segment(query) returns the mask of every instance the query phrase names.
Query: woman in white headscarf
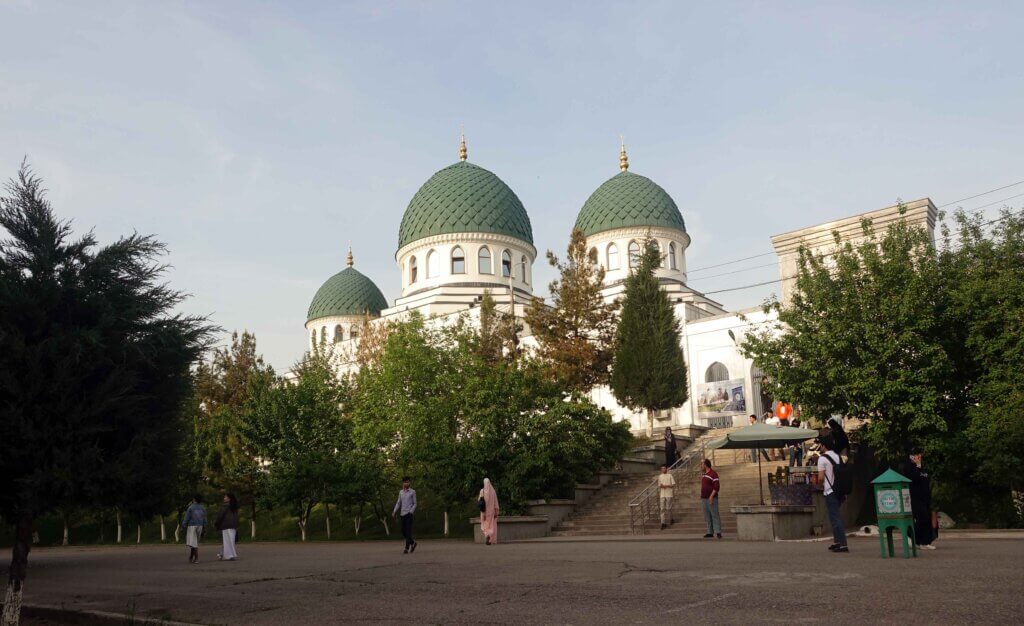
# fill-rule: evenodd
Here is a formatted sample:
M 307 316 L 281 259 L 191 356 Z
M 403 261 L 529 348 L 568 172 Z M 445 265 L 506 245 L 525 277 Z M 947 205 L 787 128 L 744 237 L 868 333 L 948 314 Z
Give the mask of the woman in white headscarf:
M 485 545 L 491 545 L 497 543 L 497 528 L 498 524 L 497 520 L 500 510 L 496 493 L 489 479 L 485 478 L 479 495 L 478 506 L 480 509 L 480 523 L 481 531 L 485 538 Z

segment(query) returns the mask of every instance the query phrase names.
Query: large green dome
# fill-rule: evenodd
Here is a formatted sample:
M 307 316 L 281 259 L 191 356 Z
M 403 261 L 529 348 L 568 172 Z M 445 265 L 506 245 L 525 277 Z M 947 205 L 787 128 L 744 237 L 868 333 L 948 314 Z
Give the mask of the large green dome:
M 609 230 L 620 228 L 654 226 L 671 228 L 686 232 L 684 220 L 676 204 L 666 191 L 648 178 L 627 171 L 623 171 L 605 182 L 590 196 L 581 209 L 576 220 L 575 228 L 582 230 L 586 237 Z
M 330 316 L 350 316 L 367 314 L 377 317 L 389 304 L 380 289 L 367 277 L 351 267 L 347 268 L 331 277 L 319 288 L 310 305 L 307 316 L 307 321 Z
M 519 198 L 506 184 L 490 171 L 464 161 L 460 161 L 437 172 L 420 188 L 409 203 L 402 220 L 399 233 L 399 248 L 419 239 L 440 234 L 471 232 L 495 233 L 514 237 L 532 244 L 532 230 L 529 218 Z

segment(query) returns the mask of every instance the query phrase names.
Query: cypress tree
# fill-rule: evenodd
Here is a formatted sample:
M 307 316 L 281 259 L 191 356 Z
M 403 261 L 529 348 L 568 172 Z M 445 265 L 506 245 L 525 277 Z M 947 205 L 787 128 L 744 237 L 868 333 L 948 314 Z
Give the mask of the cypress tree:
M 610 381 L 611 390 L 619 403 L 635 411 L 647 410 L 647 435 L 653 434 L 653 411 L 681 406 L 688 399 L 687 370 L 680 342 L 680 327 L 667 294 L 661 288 L 654 272 L 661 262 L 660 250 L 654 240 L 647 239 L 637 265 L 625 282 L 625 290 L 616 338 L 615 352 Z

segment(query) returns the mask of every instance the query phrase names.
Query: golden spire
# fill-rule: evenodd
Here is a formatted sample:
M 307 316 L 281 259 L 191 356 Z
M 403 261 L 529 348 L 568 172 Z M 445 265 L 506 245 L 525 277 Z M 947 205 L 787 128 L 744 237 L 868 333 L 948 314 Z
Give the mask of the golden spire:
M 620 163 L 620 171 L 624 172 L 628 170 L 629 166 L 628 159 L 624 143 L 624 137 L 620 134 L 620 153 L 619 157 Z
M 347 267 L 352 267 L 354 264 L 354 260 L 351 246 L 350 244 L 349 248 L 346 261 Z
M 467 160 L 468 153 L 465 138 L 464 129 L 461 134 L 459 149 L 459 159 L 462 163 Z

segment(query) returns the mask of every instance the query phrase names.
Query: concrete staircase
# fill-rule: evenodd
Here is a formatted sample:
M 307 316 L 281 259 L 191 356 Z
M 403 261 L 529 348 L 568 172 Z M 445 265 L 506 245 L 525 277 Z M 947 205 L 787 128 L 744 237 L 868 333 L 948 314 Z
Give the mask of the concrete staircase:
M 592 498 L 552 529 L 550 536 L 627 535 L 631 533 L 629 501 L 650 484 L 657 473 L 643 474 L 622 474 L 612 479 Z M 718 451 L 716 461 L 724 463 L 715 467 L 719 474 L 722 488 L 719 505 L 724 535 L 734 535 L 736 531 L 736 516 L 729 511 L 732 505 L 759 503 L 758 465 L 749 461 L 749 451 L 744 450 L 734 455 L 732 451 Z M 675 523 L 663 531 L 657 519 L 649 521 L 645 529 L 646 534 L 701 536 L 706 532 L 699 496 L 701 481 L 696 477 L 675 487 L 674 509 Z M 782 462 L 762 462 L 761 469 L 762 475 L 775 470 Z M 763 485 L 767 497 L 767 478 Z

